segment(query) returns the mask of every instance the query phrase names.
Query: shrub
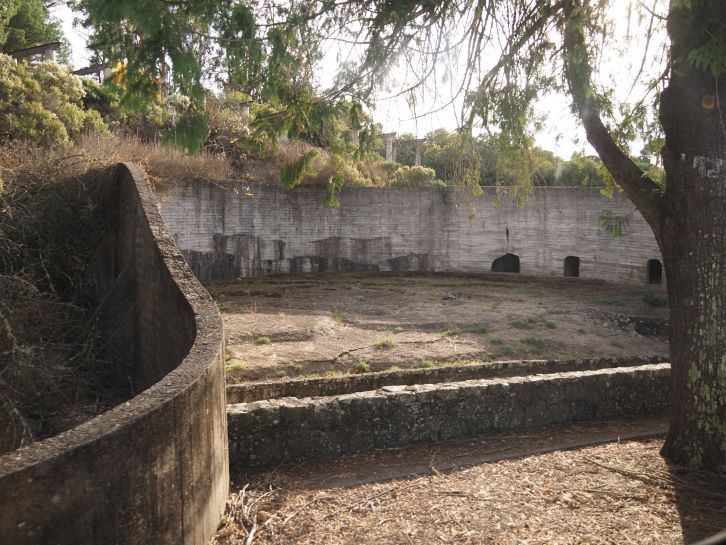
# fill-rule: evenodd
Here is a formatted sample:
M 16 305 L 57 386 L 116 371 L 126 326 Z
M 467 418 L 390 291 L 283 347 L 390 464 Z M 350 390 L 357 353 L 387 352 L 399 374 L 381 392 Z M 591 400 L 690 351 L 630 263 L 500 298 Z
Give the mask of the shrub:
M 268 345 L 272 343 L 271 339 L 269 337 L 263 336 L 256 339 L 255 342 L 256 345 Z
M 401 166 L 395 172 L 389 182 L 391 186 L 414 187 L 446 187 L 446 184 L 436 178 L 436 172 L 431 168 L 419 166 Z
M 68 70 L 55 63 L 45 62 L 30 66 L 22 62 L 15 63 L 10 56 L 0 54 L 0 137 L 7 139 L 20 139 L 33 141 L 43 146 L 53 147 L 65 144 L 84 131 L 106 132 L 107 128 L 97 111 L 83 109 L 83 99 L 86 92 L 80 78 L 71 74 Z

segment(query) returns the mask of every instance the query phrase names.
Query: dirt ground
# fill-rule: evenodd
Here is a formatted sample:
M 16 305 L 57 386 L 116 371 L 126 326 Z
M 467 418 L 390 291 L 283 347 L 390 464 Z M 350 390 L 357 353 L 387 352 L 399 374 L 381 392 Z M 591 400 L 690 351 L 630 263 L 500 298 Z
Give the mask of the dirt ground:
M 516 359 L 543 359 L 667 355 L 668 343 L 665 335 L 645 336 L 635 331 L 633 319 L 642 316 L 662 325 L 667 319 L 664 287 L 611 283 L 575 278 L 544 278 L 502 274 L 460 276 L 436 274 L 425 275 L 333 273 L 327 274 L 249 278 L 223 283 L 212 283 L 207 286 L 222 311 L 228 347 L 227 372 L 229 382 L 305 376 L 309 377 L 355 372 Z
M 601 439 L 624 423 L 620 422 L 550 428 L 516 436 L 489 437 L 339 457 L 234 476 L 226 514 L 212 545 L 322 544 L 431 544 L 435 543 L 572 545 L 581 544 L 687 544 L 726 528 L 726 478 L 669 465 L 658 455 L 663 437 L 574 447 Z M 666 426 L 663 422 L 652 424 L 657 431 Z

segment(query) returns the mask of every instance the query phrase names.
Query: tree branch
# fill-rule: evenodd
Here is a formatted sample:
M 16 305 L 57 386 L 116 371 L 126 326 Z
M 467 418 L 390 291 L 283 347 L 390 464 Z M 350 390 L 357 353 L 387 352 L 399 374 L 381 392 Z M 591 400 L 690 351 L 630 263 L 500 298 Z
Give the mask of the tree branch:
M 564 58 L 566 77 L 573 100 L 586 132 L 588 140 L 595 149 L 616 182 L 625 192 L 657 234 L 659 223 L 658 218 L 661 199 L 661 188 L 641 170 L 629 156 L 617 145 L 609 131 L 602 122 L 591 83 L 591 70 L 584 32 L 584 23 L 581 0 L 567 0 L 564 12 L 565 19 L 564 28 Z

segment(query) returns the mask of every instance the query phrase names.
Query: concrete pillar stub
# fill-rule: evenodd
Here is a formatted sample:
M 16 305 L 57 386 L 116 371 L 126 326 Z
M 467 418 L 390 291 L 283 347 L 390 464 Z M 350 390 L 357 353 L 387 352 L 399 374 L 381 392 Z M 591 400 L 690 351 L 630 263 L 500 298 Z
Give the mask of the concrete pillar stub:
M 108 67 L 104 67 L 106 68 L 103 68 L 102 79 L 104 81 L 109 80 L 113 78 L 113 72 L 112 68 Z
M 380 135 L 384 138 L 385 144 L 386 153 L 385 157 L 386 161 L 395 161 L 395 156 L 396 156 L 394 143 L 397 132 L 392 132 Z
M 56 51 L 53 49 L 49 49 L 45 51 L 44 51 L 42 55 L 42 60 L 45 61 L 56 62 Z
M 421 166 L 422 158 L 422 146 L 425 141 L 425 139 L 416 139 L 415 142 L 415 166 Z
M 248 102 L 243 102 L 240 106 L 240 110 L 242 115 L 248 117 L 249 117 L 250 113 L 250 103 Z

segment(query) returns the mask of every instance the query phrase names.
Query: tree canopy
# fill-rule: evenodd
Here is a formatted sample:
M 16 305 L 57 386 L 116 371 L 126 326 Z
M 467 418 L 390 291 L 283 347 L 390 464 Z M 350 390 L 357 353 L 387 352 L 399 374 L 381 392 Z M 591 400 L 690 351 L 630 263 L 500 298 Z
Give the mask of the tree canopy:
M 63 63 L 68 61 L 69 49 L 62 32 L 59 21 L 52 18 L 45 3 L 41 0 L 5 0 L 0 3 L 0 53 L 9 53 L 25 48 L 59 41 L 63 44 L 60 51 L 60 59 Z

